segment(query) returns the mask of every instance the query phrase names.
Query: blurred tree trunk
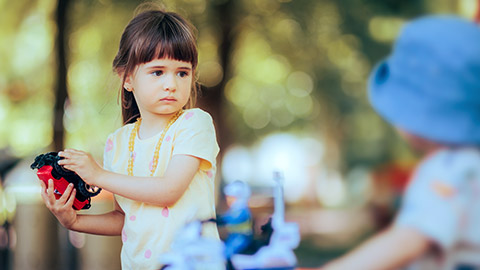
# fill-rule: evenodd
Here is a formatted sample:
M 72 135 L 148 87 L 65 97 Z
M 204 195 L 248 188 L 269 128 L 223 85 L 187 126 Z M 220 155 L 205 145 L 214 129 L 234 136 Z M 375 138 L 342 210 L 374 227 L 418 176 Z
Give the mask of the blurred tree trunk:
M 212 87 L 203 87 L 201 95 L 198 100 L 199 106 L 209 112 L 212 116 L 216 124 L 218 142 L 222 153 L 232 142 L 233 138 L 230 133 L 230 130 L 226 122 L 224 109 L 226 102 L 224 95 L 224 89 L 227 82 L 231 75 L 231 68 L 230 61 L 236 36 L 233 23 L 235 13 L 234 6 L 235 4 L 233 0 L 228 0 L 221 3 L 213 5 L 213 16 L 217 17 L 218 19 L 221 31 L 219 42 L 219 60 L 223 70 L 223 77 L 220 83 Z
M 64 149 L 65 132 L 64 127 L 63 120 L 65 109 L 65 105 L 68 99 L 67 82 L 67 57 L 68 27 L 68 17 L 71 0 L 58 0 L 55 15 L 55 21 L 57 29 L 55 40 L 55 51 L 57 67 L 56 76 L 55 96 L 54 115 L 54 134 L 53 138 L 54 144 L 54 150 L 57 151 Z M 59 227 L 58 236 L 59 234 L 59 245 L 58 264 L 59 269 L 77 269 L 77 257 L 74 247 L 69 243 L 68 234 L 68 230 L 61 227 Z M 57 226 L 51 226 L 56 230 Z
M 56 151 L 64 149 L 64 134 L 65 134 L 63 122 L 64 108 L 65 103 L 68 97 L 66 80 L 67 74 L 66 44 L 68 39 L 67 26 L 67 13 L 70 0 L 58 0 L 55 16 L 55 20 L 57 28 L 57 31 L 55 39 L 55 52 L 57 65 L 56 78 L 55 94 L 54 117 L 54 133 L 53 137 L 54 149 Z

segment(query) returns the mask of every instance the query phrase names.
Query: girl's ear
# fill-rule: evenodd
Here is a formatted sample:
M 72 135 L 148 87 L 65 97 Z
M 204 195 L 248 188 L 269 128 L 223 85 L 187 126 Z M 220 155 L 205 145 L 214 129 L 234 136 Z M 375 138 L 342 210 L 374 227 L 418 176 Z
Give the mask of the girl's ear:
M 131 76 L 127 76 L 125 79 L 123 86 L 123 88 L 130 92 L 134 91 L 133 90 L 132 82 L 130 81 L 132 81 Z M 120 76 L 123 80 L 123 74 L 122 74 Z

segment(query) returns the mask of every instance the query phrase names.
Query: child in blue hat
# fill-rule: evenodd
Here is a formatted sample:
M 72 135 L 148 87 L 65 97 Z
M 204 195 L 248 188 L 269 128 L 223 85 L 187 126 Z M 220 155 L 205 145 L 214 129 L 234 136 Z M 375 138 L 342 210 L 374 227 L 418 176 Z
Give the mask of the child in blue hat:
M 480 269 L 480 27 L 474 23 L 454 16 L 429 16 L 412 21 L 404 27 L 394 46 L 392 54 L 377 66 L 371 74 L 369 82 L 369 95 L 372 105 L 383 118 L 394 126 L 412 147 L 426 156 L 418 165 L 406 191 L 403 204 L 393 224 L 388 228 L 345 256 L 326 265 L 323 269 L 450 269 Z

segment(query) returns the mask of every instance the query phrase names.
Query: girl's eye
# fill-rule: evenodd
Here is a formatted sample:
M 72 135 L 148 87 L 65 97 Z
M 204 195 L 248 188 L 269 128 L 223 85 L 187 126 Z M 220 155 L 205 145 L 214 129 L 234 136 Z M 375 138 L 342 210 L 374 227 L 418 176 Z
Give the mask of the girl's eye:
M 181 71 L 177 73 L 179 77 L 183 77 L 181 78 L 188 76 L 188 72 L 184 71 Z
M 162 75 L 163 73 L 163 71 L 159 70 L 157 71 L 152 72 L 153 75 L 158 76 Z

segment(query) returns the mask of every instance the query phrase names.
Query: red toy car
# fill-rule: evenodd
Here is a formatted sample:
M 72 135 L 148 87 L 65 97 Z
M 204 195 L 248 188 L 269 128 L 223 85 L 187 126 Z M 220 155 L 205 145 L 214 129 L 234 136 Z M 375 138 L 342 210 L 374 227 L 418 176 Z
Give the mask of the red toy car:
M 59 157 L 57 152 L 51 152 L 39 155 L 35 159 L 34 163 L 29 166 L 33 169 L 38 169 L 37 174 L 38 178 L 48 186 L 48 179 L 53 179 L 54 183 L 54 191 L 56 199 L 59 199 L 62 194 L 63 194 L 69 183 L 73 183 L 74 187 L 77 191 L 73 205 L 73 208 L 77 210 L 88 209 L 91 207 L 91 197 L 98 195 L 101 190 L 100 188 L 86 184 L 75 172 L 68 170 L 59 165 L 57 161 L 63 158 Z

